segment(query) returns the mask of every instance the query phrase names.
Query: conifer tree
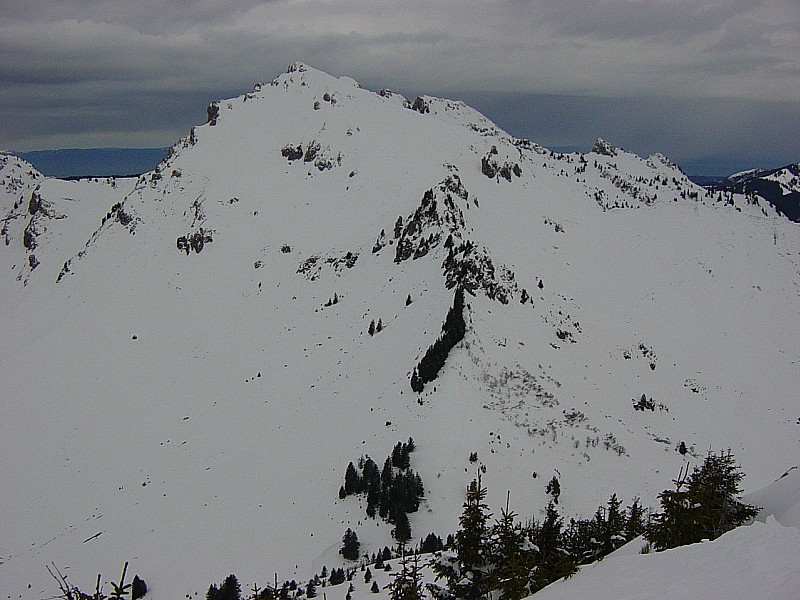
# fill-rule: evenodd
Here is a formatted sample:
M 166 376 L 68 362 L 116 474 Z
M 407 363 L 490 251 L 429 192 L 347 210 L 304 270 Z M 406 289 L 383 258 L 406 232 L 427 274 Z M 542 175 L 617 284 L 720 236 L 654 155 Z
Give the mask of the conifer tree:
M 391 457 L 391 465 L 397 468 L 401 468 L 402 463 L 403 445 L 400 441 L 394 446 Z
M 624 535 L 625 529 L 625 512 L 620 510 L 621 504 L 614 493 L 609 500 L 605 516 L 605 521 L 603 525 L 600 553 L 604 556 L 610 553 L 625 543 L 626 540 Z
M 430 553 L 440 551 L 444 548 L 444 545 L 441 538 L 431 531 L 421 543 L 420 548 L 420 553 Z
M 501 517 L 495 522 L 492 532 L 490 547 L 490 558 L 493 568 L 491 575 L 491 589 L 499 591 L 501 600 L 518 600 L 528 595 L 529 574 L 532 567 L 530 553 L 524 551 L 525 547 L 525 536 L 522 527 L 515 523 L 516 515 L 507 508 L 501 511 Z
M 485 503 L 486 489 L 480 486 L 480 477 L 471 483 L 467 490 L 467 496 L 460 519 L 460 528 L 455 537 L 455 556 L 443 556 L 432 564 L 432 568 L 436 574 L 437 579 L 445 579 L 449 594 L 442 594 L 440 589 L 430 588 L 438 598 L 450 596 L 467 600 L 476 600 L 486 595 L 488 591 L 489 554 L 487 521 L 491 516 Z
M 391 456 L 387 456 L 380 478 L 380 486 L 379 515 L 384 519 L 388 517 L 390 508 L 392 503 L 392 489 L 394 481 L 394 473 L 391 461 Z
M 331 586 L 342 584 L 345 580 L 345 574 L 343 568 L 333 568 L 330 573 L 329 582 Z
M 401 542 L 399 549 L 401 557 L 401 567 L 395 575 L 392 581 L 387 587 L 391 600 L 423 600 L 425 596 L 418 554 L 414 552 L 411 561 L 406 552 L 405 542 Z
M 226 578 L 221 586 L 217 587 L 216 584 L 211 584 L 206 595 L 206 600 L 241 600 L 241 587 L 235 575 L 231 574 Z
M 395 526 L 392 531 L 393 537 L 399 542 L 404 543 L 411 539 L 411 527 L 409 519 L 405 512 L 400 511 L 396 516 L 394 520 Z
M 624 534 L 627 542 L 643 534 L 646 528 L 646 524 L 645 511 L 641 505 L 638 496 L 628 508 Z
M 665 490 L 660 494 L 661 512 L 653 515 L 645 536 L 657 550 L 661 550 L 698 542 L 704 539 L 713 539 L 755 517 L 759 511 L 758 507 L 742 503 L 739 498 L 741 492 L 739 485 L 744 475 L 736 464 L 732 454 L 728 452 L 718 454 L 709 453 L 702 466 L 695 468 L 689 477 L 683 472 L 675 482 L 676 490 Z
M 360 551 L 360 543 L 356 533 L 352 529 L 348 528 L 345 533 L 342 540 L 342 548 L 340 549 L 340 553 L 345 559 L 353 561 L 358 560 Z
M 380 503 L 381 489 L 381 479 L 380 472 L 375 462 L 371 458 L 367 457 L 364 466 L 364 486 L 367 492 L 367 501 L 366 512 L 368 517 L 374 518 L 378 507 Z
M 344 491 L 346 495 L 356 494 L 362 492 L 362 485 L 361 478 L 352 462 L 348 464 L 345 475 Z
M 207 591 L 206 600 L 218 600 L 219 596 L 219 589 L 216 584 L 212 583 Z
M 532 594 L 541 589 L 550 583 L 564 577 L 570 576 L 576 572 L 577 568 L 574 562 L 564 549 L 562 531 L 563 521 L 556 509 L 552 500 L 547 506 L 545 519 L 540 525 L 536 526 L 532 532 L 532 541 L 538 549 L 535 559 L 535 566 L 530 586 Z
M 592 562 L 597 558 L 599 550 L 597 527 L 597 519 L 598 511 L 593 519 L 589 520 L 587 519 L 571 520 L 569 527 L 564 533 L 564 540 L 565 548 L 570 556 L 572 556 L 577 563 L 584 564 Z

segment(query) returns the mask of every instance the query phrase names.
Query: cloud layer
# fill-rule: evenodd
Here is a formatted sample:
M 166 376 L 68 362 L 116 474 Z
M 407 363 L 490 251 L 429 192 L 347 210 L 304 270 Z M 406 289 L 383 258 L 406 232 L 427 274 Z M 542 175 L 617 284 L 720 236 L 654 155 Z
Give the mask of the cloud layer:
M 387 86 L 405 93 L 423 93 L 461 98 L 486 94 L 509 98 L 593 98 L 598 106 L 609 99 L 659 98 L 667 104 L 691 101 L 786 106 L 800 102 L 800 13 L 794 0 L 610 0 L 546 2 L 542 0 L 441 0 L 435 1 L 335 0 L 176 0 L 170 1 L 75 0 L 68 2 L 0 0 L 0 110 L 17 112 L 17 119 L 0 122 L 0 145 L 26 150 L 53 144 L 109 139 L 124 144 L 167 145 L 197 118 L 207 100 L 246 91 L 256 81 L 270 79 L 296 59 L 336 75 L 349 75 L 370 88 Z

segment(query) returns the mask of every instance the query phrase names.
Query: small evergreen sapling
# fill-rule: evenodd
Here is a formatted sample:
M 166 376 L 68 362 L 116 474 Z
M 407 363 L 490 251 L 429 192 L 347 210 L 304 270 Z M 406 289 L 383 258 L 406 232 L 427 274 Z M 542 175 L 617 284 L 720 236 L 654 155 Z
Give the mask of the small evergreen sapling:
M 414 552 L 412 562 L 406 553 L 405 544 L 401 542 L 399 550 L 401 557 L 401 567 L 394 577 L 393 581 L 387 586 L 391 600 L 423 600 L 425 596 L 418 554 Z

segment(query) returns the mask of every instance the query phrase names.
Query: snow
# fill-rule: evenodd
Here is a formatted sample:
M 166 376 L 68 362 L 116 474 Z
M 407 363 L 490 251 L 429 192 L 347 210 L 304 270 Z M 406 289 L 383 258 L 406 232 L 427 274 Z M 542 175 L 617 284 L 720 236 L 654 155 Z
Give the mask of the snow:
M 774 482 L 743 497 L 744 502 L 761 506 L 762 510 L 755 522 L 729 532 L 717 539 L 661 552 L 639 553 L 645 542 L 639 537 L 599 562 L 583 567 L 571 578 L 554 583 L 533 596 L 537 600 L 587 597 L 613 600 L 664 599 L 691 597 L 712 600 L 771 598 L 791 600 L 800 595 L 800 572 L 797 568 L 797 558 L 800 548 L 800 469 L 793 466 Z
M 572 578 L 556 582 L 533 596 L 536 600 L 551 600 L 567 598 L 592 598 L 598 600 L 663 600 L 686 597 L 707 599 L 748 600 L 755 598 L 796 599 L 800 590 L 800 572 L 797 568 L 797 553 L 800 548 L 800 530 L 781 526 L 771 517 L 766 523 L 757 522 L 734 530 L 713 541 L 681 547 L 658 553 L 640 554 L 613 554 L 598 563 L 584 567 Z
M 512 138 L 463 103 L 426 97 L 428 114 L 406 109 L 401 95 L 385 97 L 302 65 L 252 93 L 221 101 L 217 126 L 199 125 L 155 171 L 136 179 L 67 182 L 44 178 L 16 157 L 3 157 L 0 177 L 0 303 L 1 477 L 6 485 L 0 529 L 0 589 L 17 598 L 42 598 L 56 591 L 44 565 L 55 563 L 80 587 L 91 588 L 98 572 L 114 577 L 126 559 L 158 598 L 200 594 L 232 572 L 243 582 L 302 579 L 338 564 L 342 533 L 353 526 L 368 553 L 392 543 L 388 524 L 366 519 L 358 498 L 337 499 L 347 463 L 366 453 L 381 462 L 397 441 L 416 440 L 411 466 L 425 480 L 426 502 L 411 518 L 415 538 L 454 531 L 477 451 L 494 513 L 511 493 L 512 508 L 524 518 L 537 517 L 547 503 L 546 482 L 558 473 L 564 515 L 588 516 L 614 492 L 627 503 L 637 494 L 650 506 L 686 463 L 701 461 L 708 448 L 731 448 L 746 473 L 746 491 L 761 489 L 797 461 L 800 250 L 798 227 L 738 194 L 723 203 L 693 184 L 665 158 L 645 160 L 618 149 L 616 155 L 560 155 Z M 453 350 L 439 378 L 417 398 L 408 384 L 413 367 L 438 335 L 454 295 L 443 283 L 444 237 L 423 257 L 395 263 L 395 244 L 371 252 L 382 230 L 391 241 L 398 215 L 408 224 L 425 193 L 456 174 L 470 195 L 452 199 L 465 222 L 458 234 L 494 265 L 494 282 L 510 292 L 510 303 L 467 295 L 467 338 Z M 522 176 L 487 178 L 480 162 L 495 146 L 499 160 L 518 163 Z M 201 228 L 213 236 L 200 253 L 178 251 L 175 241 Z M 308 148 L 314 141 L 322 162 L 288 161 L 280 152 L 287 144 Z M 794 543 L 769 520 L 747 529 L 778 543 Z M 30 199 L 37 188 L 49 211 L 29 214 Z M 631 403 L 645 393 L 657 409 L 635 412 Z M 37 230 L 34 250 L 22 243 L 28 227 Z M 366 327 L 380 317 L 386 329 L 370 337 Z M 341 260 L 350 252 L 359 256 L 350 268 Z M 682 440 L 691 451 L 685 458 L 675 450 Z
M 800 469 L 794 465 L 774 482 L 763 488 L 745 496 L 743 501 L 762 508 L 757 520 L 763 521 L 772 518 L 785 527 L 794 527 L 800 529 Z
M 760 173 L 764 172 L 764 169 L 760 168 L 755 168 L 751 169 L 745 170 L 735 173 L 728 176 L 728 180 L 737 180 L 751 176 Z

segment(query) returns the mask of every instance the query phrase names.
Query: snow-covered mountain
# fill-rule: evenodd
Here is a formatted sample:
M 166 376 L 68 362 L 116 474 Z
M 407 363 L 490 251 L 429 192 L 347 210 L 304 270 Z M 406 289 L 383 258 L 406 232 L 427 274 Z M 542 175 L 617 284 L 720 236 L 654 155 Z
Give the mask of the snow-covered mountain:
M 380 463 L 398 440 L 415 439 L 412 466 L 424 480 L 426 501 L 411 517 L 414 538 L 455 531 L 466 486 L 482 465 L 491 507 L 501 506 L 509 490 L 512 506 L 522 517 L 537 516 L 547 503 L 546 482 L 558 477 L 562 513 L 588 516 L 613 493 L 651 505 L 687 460 L 696 464 L 709 449 L 732 449 L 747 475 L 746 490 L 762 488 L 798 462 L 800 235 L 796 226 L 754 195 L 707 193 L 661 154 L 642 159 L 599 139 L 590 154 L 560 154 L 510 136 L 463 103 L 424 96 L 411 100 L 298 65 L 250 93 L 209 106 L 209 122 L 192 130 L 154 171 L 135 179 L 48 180 L 15 156 L 0 156 L 0 306 L 0 387 L 3 399 L 0 473 L 5 485 L 0 540 L 0 588 L 16 598 L 42 598 L 54 592 L 45 564 L 56 563 L 79 586 L 91 589 L 97 572 L 116 573 L 125 560 L 147 581 L 155 598 L 203 595 L 209 584 L 235 572 L 243 582 L 298 578 L 342 562 L 338 552 L 345 528 L 354 528 L 368 553 L 391 543 L 390 525 L 366 517 L 358 498 L 338 498 L 347 463 L 367 454 Z M 466 336 L 449 353 L 438 377 L 416 394 L 409 380 L 439 335 L 458 288 L 465 289 Z
M 800 163 L 795 163 L 776 169 L 753 169 L 734 174 L 708 187 L 714 192 L 731 192 L 748 195 L 752 198 L 759 197 L 761 202 L 766 201 L 792 221 L 800 222 Z

